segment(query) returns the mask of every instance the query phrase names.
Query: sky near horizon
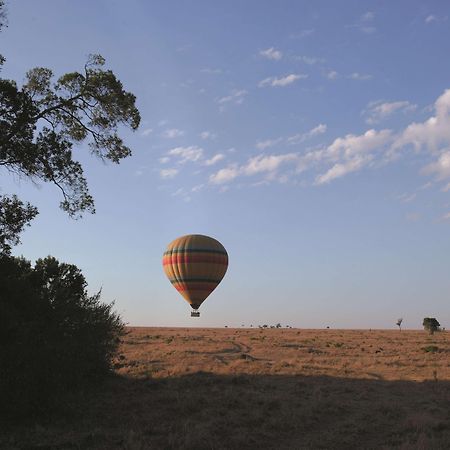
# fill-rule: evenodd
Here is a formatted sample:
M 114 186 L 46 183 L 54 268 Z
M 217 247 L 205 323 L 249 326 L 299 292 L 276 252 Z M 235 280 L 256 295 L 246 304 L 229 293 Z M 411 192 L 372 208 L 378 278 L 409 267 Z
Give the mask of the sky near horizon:
M 403 317 L 405 328 L 420 328 L 424 316 L 436 317 L 444 327 L 450 326 L 450 3 L 446 1 L 194 1 L 7 1 L 8 27 L 0 33 L 0 52 L 7 58 L 1 76 L 23 82 L 25 71 L 36 66 L 52 68 L 56 76 L 82 69 L 89 53 L 101 53 L 127 90 L 135 93 L 143 121 L 138 131 L 121 133 L 134 154 L 117 166 L 90 157 L 84 144 L 74 154 L 82 162 L 98 212 L 75 222 L 57 207 L 61 199 L 55 186 L 33 184 L 1 172 L 1 193 L 14 193 L 38 206 L 41 211 L 13 253 L 34 260 L 49 254 L 82 268 L 92 293 L 102 288 L 102 300 L 114 302 L 128 324 L 154 326 L 236 326 L 280 323 L 305 328 L 395 328 L 396 319 Z M 205 234 L 217 238 L 229 252 L 230 266 L 223 281 L 202 306 L 200 319 L 189 318 L 189 307 L 164 276 L 161 261 L 165 246 L 178 236 L 192 233 Z

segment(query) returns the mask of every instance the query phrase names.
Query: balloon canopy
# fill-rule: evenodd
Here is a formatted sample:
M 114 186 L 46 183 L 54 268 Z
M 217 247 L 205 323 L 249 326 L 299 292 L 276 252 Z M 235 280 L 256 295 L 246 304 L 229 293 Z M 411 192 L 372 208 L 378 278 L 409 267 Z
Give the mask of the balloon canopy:
M 196 311 L 203 302 L 219 284 L 227 271 L 228 263 L 228 255 L 222 244 L 213 238 L 202 235 L 194 234 L 180 237 L 171 242 L 164 253 L 163 258 L 163 267 L 166 275 L 172 284 L 191 306 Z

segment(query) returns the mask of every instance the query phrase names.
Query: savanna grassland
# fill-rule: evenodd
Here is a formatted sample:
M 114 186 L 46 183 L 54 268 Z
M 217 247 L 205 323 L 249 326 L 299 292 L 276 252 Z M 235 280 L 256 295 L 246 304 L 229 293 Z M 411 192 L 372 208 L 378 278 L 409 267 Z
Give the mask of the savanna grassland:
M 450 339 L 448 331 L 431 336 L 422 331 L 404 331 L 261 329 L 130 328 L 122 344 L 120 355 L 116 363 L 116 375 L 94 391 L 84 392 L 72 400 L 68 411 L 20 425 L 10 424 L 1 435 L 0 448 L 46 449 L 342 449 L 450 449 Z

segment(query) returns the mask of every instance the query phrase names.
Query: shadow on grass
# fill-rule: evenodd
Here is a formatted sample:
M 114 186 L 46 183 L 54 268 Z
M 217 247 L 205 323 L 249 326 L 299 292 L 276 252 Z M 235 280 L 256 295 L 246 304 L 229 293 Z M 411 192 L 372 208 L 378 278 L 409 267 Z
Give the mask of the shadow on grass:
M 0 431 L 0 448 L 32 450 L 69 449 L 196 449 L 424 449 L 447 449 L 450 442 L 450 381 L 410 382 L 339 378 L 323 376 L 244 375 L 224 376 L 201 372 L 185 376 L 160 379 L 137 379 L 115 376 L 94 391 L 81 393 L 66 406 L 64 415 L 55 411 L 51 417 L 25 424 L 9 424 Z

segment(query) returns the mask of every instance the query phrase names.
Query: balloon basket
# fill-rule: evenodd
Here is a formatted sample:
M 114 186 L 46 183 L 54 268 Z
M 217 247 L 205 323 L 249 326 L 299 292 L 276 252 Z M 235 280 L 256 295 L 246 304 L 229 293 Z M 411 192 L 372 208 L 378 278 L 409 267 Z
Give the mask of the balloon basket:
M 191 317 L 200 317 L 200 312 L 198 310 L 195 310 L 191 311 Z

